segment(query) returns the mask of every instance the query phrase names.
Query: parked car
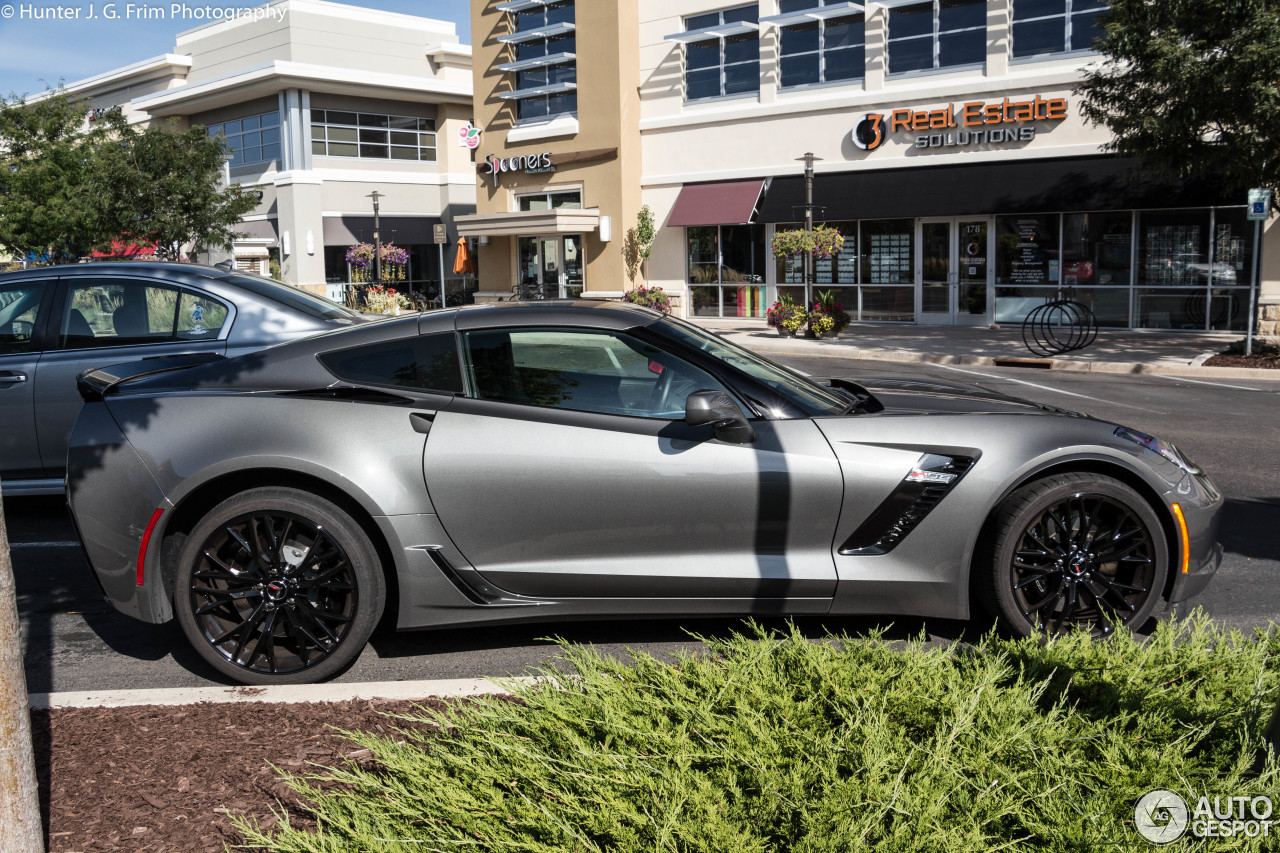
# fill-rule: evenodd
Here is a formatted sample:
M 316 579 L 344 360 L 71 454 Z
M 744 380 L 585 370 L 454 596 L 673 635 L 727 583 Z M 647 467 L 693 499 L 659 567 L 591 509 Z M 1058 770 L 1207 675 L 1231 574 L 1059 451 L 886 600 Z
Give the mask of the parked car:
M 108 364 L 187 353 L 233 356 L 321 331 L 363 323 L 369 318 L 309 293 L 262 277 L 212 267 L 169 263 L 91 263 L 33 269 L 0 275 L 0 423 L 0 480 L 5 494 L 56 494 L 62 492 L 67 438 L 81 403 L 74 380 L 83 370 Z
M 975 602 L 1023 635 L 1143 625 L 1159 606 L 1183 601 L 1204 589 L 1222 558 L 1215 538 L 1223 500 L 1204 473 L 1168 443 L 1101 420 L 973 388 L 911 381 L 814 381 L 685 322 L 621 302 L 548 300 L 445 309 L 324 335 L 212 364 L 142 362 L 87 373 L 69 455 L 69 504 L 87 555 L 105 592 L 121 612 L 152 623 L 176 618 L 199 653 L 220 672 L 246 683 L 302 682 L 332 677 L 355 659 L 384 612 L 401 630 L 551 620 L 703 615 L 869 613 L 968 618 Z

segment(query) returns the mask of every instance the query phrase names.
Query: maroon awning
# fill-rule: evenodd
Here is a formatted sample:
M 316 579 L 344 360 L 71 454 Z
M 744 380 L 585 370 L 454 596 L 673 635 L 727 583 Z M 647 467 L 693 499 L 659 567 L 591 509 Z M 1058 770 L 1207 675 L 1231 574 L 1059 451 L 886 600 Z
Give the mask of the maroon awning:
M 765 183 L 763 179 L 685 185 L 678 196 L 667 223 L 671 226 L 692 226 L 746 224 L 751 222 Z

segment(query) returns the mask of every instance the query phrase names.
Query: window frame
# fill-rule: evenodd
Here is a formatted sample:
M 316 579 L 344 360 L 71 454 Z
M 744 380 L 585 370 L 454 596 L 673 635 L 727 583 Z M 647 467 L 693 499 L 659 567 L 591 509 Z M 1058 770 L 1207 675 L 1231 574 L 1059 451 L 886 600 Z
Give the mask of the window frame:
M 210 137 L 221 135 L 229 153 L 232 157 L 229 165 L 233 168 L 261 163 L 280 162 L 283 156 L 281 128 L 283 123 L 279 109 L 205 125 L 206 132 Z M 243 159 L 239 156 L 244 147 L 236 144 L 236 140 L 241 140 L 248 133 L 257 133 L 259 137 L 258 145 L 248 147 L 263 152 L 271 145 L 275 148 L 275 155 L 271 157 L 260 156 L 256 159 Z M 275 142 L 266 143 L 261 139 L 262 131 L 275 129 Z M 251 120 L 258 121 L 257 128 L 243 129 L 243 121 Z M 234 133 L 227 133 L 226 126 L 232 122 L 237 123 L 240 128 Z M 275 123 L 270 125 L 263 124 L 261 120 L 274 117 Z
M 537 8 L 508 10 L 511 20 L 511 34 L 517 38 L 506 42 L 515 52 L 514 60 L 498 65 L 499 70 L 510 76 L 511 88 L 504 98 L 515 102 L 516 125 L 528 123 L 542 123 L 566 116 L 576 117 L 578 110 L 577 87 L 576 0 L 550 0 Z M 546 74 L 546 81 L 540 85 L 524 86 L 522 80 L 525 74 Z M 542 52 L 538 57 L 520 58 L 521 47 L 541 44 Z M 572 9 L 572 19 L 549 22 L 554 12 L 566 8 Z M 558 90 L 520 97 L 513 97 L 521 92 L 561 86 Z M 550 33 L 539 38 L 517 39 L 522 33 L 533 33 L 547 29 Z M 573 39 L 573 50 L 552 49 L 553 44 Z M 543 112 L 527 112 L 527 105 L 546 105 Z M 539 13 L 542 19 L 530 27 L 531 16 Z M 562 78 L 550 83 L 553 72 Z M 534 62 L 540 59 L 554 59 L 561 57 L 558 61 Z M 567 106 L 552 109 L 553 103 Z
M 887 8 L 888 16 L 884 32 L 886 73 L 887 78 L 894 79 L 915 75 L 943 73 L 986 67 L 986 54 L 980 61 L 943 65 L 941 57 L 941 40 L 944 35 L 981 31 L 984 35 L 984 46 L 986 41 L 987 24 L 985 16 L 986 0 L 974 0 L 973 5 L 981 5 L 984 10 L 984 17 L 981 26 L 966 27 L 945 30 L 941 29 L 941 4 L 945 0 L 920 0 L 920 2 L 907 2 L 897 3 Z M 928 5 L 932 6 L 932 29 L 931 34 L 932 64 L 926 68 L 892 71 L 893 45 L 910 40 L 922 40 L 923 35 L 902 36 L 892 39 L 892 15 L 904 9 Z
M 315 358 L 326 371 L 340 381 L 358 386 L 385 389 L 407 394 L 463 397 L 468 395 L 467 373 L 463 364 L 459 337 L 453 330 L 412 334 L 399 338 L 373 342 L 317 353 Z M 354 352 L 399 344 L 409 347 L 426 338 L 446 338 L 451 340 L 455 361 L 457 389 L 426 388 L 414 385 L 406 385 L 355 378 L 341 374 L 338 368 L 326 361 L 328 357 L 341 357 Z
M 50 348 L 49 329 L 52 324 L 51 318 L 55 312 L 58 281 L 57 277 L 31 277 L 0 283 L 0 288 L 11 287 L 16 290 L 23 289 L 31 290 L 41 288 L 40 297 L 35 306 L 36 313 L 28 348 L 22 349 L 0 350 L 0 360 L 11 358 L 18 359 L 36 357 L 42 352 Z M 0 310 L 4 310 L 18 300 L 0 305 Z
M 780 90 L 792 91 L 812 87 L 855 84 L 866 79 L 866 11 L 828 17 L 823 17 L 804 24 L 778 25 L 778 86 Z M 827 64 L 829 49 L 826 43 L 828 23 L 861 17 L 863 26 L 863 35 L 860 44 L 863 54 L 862 70 L 855 76 L 831 80 L 827 80 Z M 783 59 L 812 55 L 818 56 L 818 80 L 813 82 L 786 84 L 783 79 Z M 818 29 L 818 47 L 814 50 L 798 51 L 788 54 L 783 46 L 783 35 L 785 30 L 817 23 Z M 808 0 L 814 9 L 826 8 L 828 2 L 837 3 L 842 0 Z M 834 49 L 841 51 L 854 51 L 857 46 L 845 46 Z
M 439 147 L 437 119 L 425 117 L 311 107 L 308 119 L 308 133 L 312 156 L 358 160 L 383 161 L 390 163 L 408 163 L 437 162 Z M 337 154 L 329 151 L 330 141 L 345 145 L 355 145 L 356 154 Z M 390 135 L 394 133 L 413 133 L 417 139 L 415 145 L 393 142 Z M 332 129 L 356 131 L 354 140 L 330 140 Z M 328 118 L 328 113 L 349 114 L 355 116 L 355 123 L 331 122 Z M 392 156 L 393 149 L 410 149 L 417 150 L 417 158 L 398 158 Z M 367 146 L 386 148 L 386 156 L 365 155 L 361 150 Z M 361 137 L 364 132 L 386 134 L 386 141 L 364 141 Z M 413 122 L 417 125 L 412 130 L 393 125 L 397 122 Z M 424 144 L 424 138 L 429 134 L 431 145 Z M 316 128 L 322 129 L 322 135 L 317 137 Z M 423 129 L 423 123 L 428 124 L 430 129 Z M 424 157 L 424 152 L 430 152 L 430 157 Z M 316 150 L 318 145 L 325 150 Z M 366 122 L 361 119 L 367 118 L 371 120 Z
M 738 37 L 713 35 L 683 42 L 683 53 L 682 94 L 685 103 L 704 103 L 724 99 L 740 99 L 754 96 L 758 98 L 760 90 L 759 19 L 759 7 L 757 2 L 683 17 L 684 33 L 697 32 L 706 26 L 690 26 L 690 22 L 716 15 L 720 26 L 744 23 L 757 24 L 757 29 L 753 36 L 756 45 L 754 89 L 726 93 L 727 68 L 748 65 L 750 61 L 726 63 L 727 47 L 729 40 Z M 718 92 L 714 95 L 690 97 L 688 83 L 690 71 L 688 64 L 688 52 L 690 45 L 714 43 L 718 44 L 718 60 L 716 65 L 698 69 L 694 71 L 706 71 L 713 67 L 719 70 Z M 726 22 L 726 14 L 736 13 L 748 9 L 754 9 L 754 18 L 737 18 Z
M 1078 2 L 1093 2 L 1093 0 L 1064 0 L 1064 12 L 1018 19 L 1016 9 L 1016 0 L 1012 1 L 1010 7 L 1009 32 L 1009 51 L 1010 61 L 1015 63 L 1039 61 L 1048 58 L 1057 58 L 1070 55 L 1085 55 L 1098 53 L 1092 46 L 1085 48 L 1072 48 L 1072 44 L 1074 19 L 1095 12 L 1105 14 L 1109 9 L 1109 4 L 1104 3 L 1101 9 L 1095 6 L 1079 11 L 1073 11 L 1073 5 Z M 1016 35 L 1016 26 L 1022 24 L 1050 21 L 1062 17 L 1064 36 L 1061 49 L 1035 52 L 1022 55 L 1017 54 Z

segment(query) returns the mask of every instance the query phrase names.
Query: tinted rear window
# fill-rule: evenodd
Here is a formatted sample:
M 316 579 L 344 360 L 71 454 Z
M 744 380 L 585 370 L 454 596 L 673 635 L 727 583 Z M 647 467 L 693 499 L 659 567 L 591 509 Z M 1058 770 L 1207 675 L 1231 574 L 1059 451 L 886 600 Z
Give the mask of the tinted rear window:
M 309 317 L 324 320 L 337 320 L 354 321 L 360 319 L 362 315 L 339 304 L 301 289 L 266 278 L 232 273 L 217 280 L 242 288 L 256 295 L 282 304 Z
M 450 333 L 419 336 L 325 353 L 319 356 L 321 363 L 337 377 L 354 383 L 399 387 L 462 394 L 463 388 L 460 367 L 454 335 Z

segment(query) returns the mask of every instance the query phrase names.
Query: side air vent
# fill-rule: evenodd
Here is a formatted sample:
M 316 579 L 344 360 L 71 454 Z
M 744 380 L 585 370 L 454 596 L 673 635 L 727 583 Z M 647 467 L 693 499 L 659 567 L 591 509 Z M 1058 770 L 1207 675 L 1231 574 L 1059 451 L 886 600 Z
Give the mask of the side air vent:
M 938 505 L 972 467 L 975 460 L 971 457 L 924 454 L 889 496 L 839 548 L 841 555 L 882 555 L 890 552 Z

